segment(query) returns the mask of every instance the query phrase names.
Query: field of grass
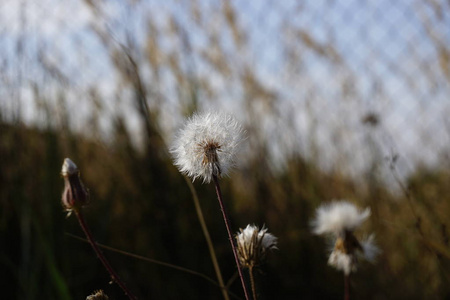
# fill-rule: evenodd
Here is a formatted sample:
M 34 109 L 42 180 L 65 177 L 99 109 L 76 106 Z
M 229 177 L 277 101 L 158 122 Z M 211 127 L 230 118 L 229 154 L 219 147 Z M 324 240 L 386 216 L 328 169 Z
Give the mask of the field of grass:
M 110 285 L 108 276 L 88 244 L 72 236 L 84 236 L 73 215 L 67 219 L 60 202 L 63 183 L 60 173 L 62 161 L 67 156 L 77 162 L 83 181 L 90 191 L 91 203 L 84 208 L 84 214 L 98 242 L 111 247 L 199 272 L 215 280 L 214 271 L 196 213 L 188 185 L 173 165 L 168 152 L 149 142 L 147 151 L 139 152 L 129 143 L 127 133 L 118 131 L 114 143 L 103 144 L 69 132 L 28 128 L 23 125 L 2 124 L 0 132 L 1 183 L 1 268 L 4 280 L 3 296 L 10 299 L 82 299 L 97 289 L 103 289 L 111 298 L 122 299 L 123 292 L 115 285 Z M 222 180 L 224 194 L 236 232 L 248 224 L 266 225 L 279 240 L 278 250 L 272 252 L 256 277 L 261 299 L 296 299 L 341 298 L 343 291 L 342 274 L 326 265 L 328 247 L 322 238 L 312 235 L 310 225 L 315 210 L 320 204 L 333 199 L 347 199 L 361 207 L 371 207 L 372 215 L 361 231 L 372 231 L 382 252 L 373 264 L 361 262 L 361 268 L 352 277 L 352 292 L 356 299 L 444 299 L 450 296 L 448 231 L 450 210 L 448 172 L 444 170 L 419 170 L 403 183 L 407 191 L 393 193 L 376 181 L 368 182 L 370 188 L 364 190 L 343 176 L 321 172 L 314 164 L 297 157 L 290 161 L 286 170 L 280 173 L 268 172 L 257 158 L 242 170 L 238 168 L 231 177 Z M 213 299 L 221 298 L 220 288 L 201 277 L 104 249 L 105 254 L 130 288 L 142 299 L 200 299 L 208 295 Z M 232 278 L 236 270 L 213 187 L 196 181 L 195 185 L 225 281 Z M 243 297 L 238 279 L 229 288 L 235 294 Z
M 313 234 L 311 224 L 320 205 L 344 198 L 361 209 L 370 208 L 372 214 L 354 234 L 358 240 L 373 232 L 380 252 L 374 262 L 358 261 L 359 269 L 350 276 L 350 299 L 450 299 L 450 180 L 449 139 L 450 127 L 448 97 L 450 91 L 449 10 L 447 2 L 421 0 L 392 2 L 326 1 L 286 1 L 261 4 L 236 1 L 168 1 L 164 6 L 152 1 L 69 1 L 68 7 L 54 0 L 42 1 L 3 1 L 0 5 L 0 273 L 2 280 L 1 299 L 83 299 L 100 288 L 112 299 L 126 299 L 122 290 L 114 284 L 84 236 L 75 215 L 67 216 L 60 201 L 65 182 L 60 173 L 63 162 L 68 156 L 78 165 L 82 180 L 90 193 L 90 202 L 81 211 L 110 264 L 139 299 L 224 299 L 194 201 L 196 193 L 230 299 L 245 299 L 213 184 L 202 184 L 201 178 L 190 185 L 174 165 L 169 149 L 182 120 L 199 111 L 214 110 L 233 114 L 247 132 L 233 172 L 219 181 L 234 233 L 250 224 L 264 226 L 278 239 L 277 250 L 270 251 L 266 262 L 254 273 L 258 299 L 342 299 L 344 295 L 344 275 L 327 264 L 332 246 L 328 240 Z M 251 280 L 244 269 L 245 280 Z

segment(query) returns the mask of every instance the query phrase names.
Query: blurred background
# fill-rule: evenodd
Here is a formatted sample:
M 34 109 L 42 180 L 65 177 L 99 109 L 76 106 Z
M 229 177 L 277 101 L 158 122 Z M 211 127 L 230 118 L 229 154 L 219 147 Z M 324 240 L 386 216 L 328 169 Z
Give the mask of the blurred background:
M 97 289 L 102 289 L 113 299 L 126 299 L 117 285 L 108 285 L 109 278 L 89 245 L 68 235 L 84 236 L 74 216 L 67 218 L 60 203 L 63 181 L 59 173 L 64 157 L 69 157 L 80 167 L 82 179 L 91 192 L 91 204 L 83 210 L 98 243 L 194 270 L 216 279 L 188 185 L 172 163 L 168 149 L 184 119 L 196 111 L 215 110 L 233 114 L 248 131 L 235 171 L 221 182 L 235 232 L 249 224 L 266 225 L 279 240 L 279 250 L 272 253 L 256 277 L 261 299 L 338 299 L 343 297 L 343 275 L 326 265 L 329 246 L 325 240 L 310 233 L 310 222 L 318 205 L 334 199 L 347 199 L 361 207 L 370 207 L 373 215 L 357 235 L 373 233 L 382 252 L 374 264 L 363 263 L 351 280 L 354 299 L 450 299 L 450 173 L 450 2 L 443 0 L 377 1 L 339 0 L 297 1 L 222 1 L 200 0 L 183 1 L 95 0 L 3 0 L 0 5 L 0 270 L 2 277 L 2 296 L 6 299 L 83 299 Z M 221 299 L 221 290 L 203 278 L 105 250 L 113 266 L 140 299 Z M 226 282 L 236 271 L 213 186 L 194 182 Z M 240 283 L 235 279 L 229 289 L 242 298 Z

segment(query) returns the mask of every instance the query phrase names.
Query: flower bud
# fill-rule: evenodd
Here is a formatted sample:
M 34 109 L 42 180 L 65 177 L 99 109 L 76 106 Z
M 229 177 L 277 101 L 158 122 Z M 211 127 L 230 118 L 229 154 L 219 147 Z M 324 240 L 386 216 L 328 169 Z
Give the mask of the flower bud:
M 80 173 L 77 167 L 74 162 L 67 157 L 64 161 L 62 168 L 61 173 L 65 181 L 65 186 L 62 195 L 62 204 L 64 208 L 68 213 L 68 217 L 73 210 L 78 210 L 87 203 L 89 199 L 89 195 L 88 191 L 84 186 L 80 178 Z

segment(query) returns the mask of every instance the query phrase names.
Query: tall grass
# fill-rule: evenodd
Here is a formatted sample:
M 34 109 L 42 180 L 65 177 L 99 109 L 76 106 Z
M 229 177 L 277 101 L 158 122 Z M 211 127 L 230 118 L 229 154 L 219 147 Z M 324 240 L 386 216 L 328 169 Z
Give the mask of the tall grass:
M 59 165 L 54 164 L 52 160 L 62 161 L 62 156 L 58 157 L 69 141 L 55 132 L 34 130 L 23 126 L 3 124 L 1 132 L 2 173 L 1 232 L 2 246 L 1 261 L 8 287 L 5 293 L 11 298 L 39 299 L 43 297 L 65 299 L 84 297 L 95 289 L 102 288 L 111 296 L 121 296 L 121 291 L 107 284 L 109 280 L 88 247 L 74 239 L 66 237 L 65 233 L 82 235 L 73 219 L 65 219 L 59 201 L 62 182 L 59 176 Z M 208 249 L 199 225 L 188 188 L 169 160 L 159 160 L 150 164 L 160 164 L 158 186 L 147 178 L 149 168 L 144 165 L 146 154 L 136 154 L 131 144 L 103 145 L 78 137 L 76 147 L 71 154 L 79 157 L 85 180 L 90 185 L 93 202 L 86 209 L 86 215 L 94 230 L 99 242 L 151 258 L 186 267 L 214 277 L 214 270 L 208 256 Z M 290 162 L 288 171 L 277 176 L 271 174 L 248 180 L 246 191 L 240 188 L 240 180 L 224 180 L 223 193 L 236 200 L 231 206 L 233 223 L 240 227 L 248 221 L 265 222 L 278 235 L 280 251 L 275 252 L 259 277 L 262 281 L 260 294 L 268 298 L 274 297 L 293 298 L 302 295 L 307 298 L 324 297 L 341 297 L 341 275 L 326 266 L 326 245 L 308 232 L 313 210 L 324 199 L 346 196 L 362 204 L 371 196 L 343 176 L 323 173 L 299 158 Z M 448 172 L 440 170 L 420 170 L 404 183 L 409 187 L 425 238 L 416 232 L 417 220 L 410 212 L 405 194 L 392 192 L 379 185 L 378 218 L 371 221 L 370 227 L 376 234 L 382 253 L 375 265 L 364 265 L 354 278 L 356 288 L 355 294 L 357 298 L 424 297 L 445 297 L 448 293 L 448 219 L 449 205 L 447 189 Z M 133 278 L 129 285 L 143 298 L 158 297 L 195 299 L 207 293 L 221 297 L 220 289 L 192 276 L 162 267 L 143 263 L 111 253 L 110 258 L 125 280 Z M 232 261 L 218 209 L 213 201 L 204 201 L 214 197 L 210 190 L 200 185 L 198 191 L 219 262 Z M 225 282 L 233 276 L 236 267 L 221 263 Z M 248 199 L 258 199 L 258 205 L 249 210 Z M 235 281 L 231 289 L 236 295 L 241 291 Z M 15 151 L 19 140 L 23 150 Z M 178 289 L 168 289 L 175 284 Z
M 323 82 L 307 81 L 312 75 L 307 64 L 311 55 L 325 62 L 331 73 L 336 74 L 336 94 L 325 102 L 326 107 L 336 105 L 337 111 L 324 117 L 358 116 L 372 108 L 354 88 L 359 74 L 351 68 L 331 39 L 326 42 L 316 40 L 313 33 L 288 22 L 279 40 L 285 54 L 282 64 L 291 78 L 286 86 L 296 83 L 295 95 L 280 93 L 260 77 L 258 62 L 251 59 L 250 32 L 233 5 L 224 4 L 215 11 L 192 2 L 187 11 L 188 17 L 196 29 L 195 34 L 186 29 L 176 13 L 169 13 L 163 26 L 149 12 L 138 34 L 123 22 L 109 15 L 107 8 L 94 1 L 85 1 L 96 17 L 90 25 L 89 36 L 103 52 L 101 58 L 82 47 L 78 50 L 89 57 L 88 62 L 74 57 L 71 62 L 50 60 L 47 42 L 36 45 L 23 37 L 16 44 L 28 50 L 38 48 L 36 56 L 0 50 L 3 65 L 18 66 L 1 78 L 5 86 L 0 99 L 0 267 L 4 288 L 0 294 L 6 299 L 83 299 L 97 289 L 103 289 L 111 298 L 120 299 L 124 293 L 112 284 L 88 246 L 66 234 L 83 235 L 74 219 L 65 219 L 60 202 L 62 181 L 58 174 L 64 157 L 72 157 L 82 171 L 85 184 L 90 187 L 92 201 L 84 215 L 99 243 L 185 268 L 215 278 L 215 271 L 188 187 L 170 160 L 166 143 L 180 118 L 200 109 L 213 107 L 236 112 L 245 125 L 249 137 L 240 168 L 221 184 L 224 199 L 234 199 L 228 206 L 235 229 L 251 224 L 266 224 L 278 239 L 278 249 L 256 275 L 260 299 L 342 299 L 342 275 L 327 266 L 327 245 L 309 232 L 314 210 L 324 201 L 345 198 L 372 209 L 373 215 L 366 226 L 375 233 L 382 252 L 375 265 L 365 264 L 352 279 L 355 287 L 352 292 L 355 299 L 444 299 L 450 297 L 450 249 L 449 245 L 450 199 L 448 160 L 443 155 L 436 168 L 418 167 L 407 176 L 399 176 L 399 182 L 393 182 L 389 163 L 383 156 L 378 135 L 387 136 L 393 131 L 384 121 L 390 113 L 389 108 L 377 110 L 378 121 L 373 125 L 353 120 L 325 120 L 316 103 L 322 99 Z M 201 299 L 208 295 L 213 299 L 222 297 L 222 290 L 201 277 L 125 256 L 119 253 L 107 253 L 118 272 L 140 299 Z M 213 190 L 209 186 L 195 185 L 225 283 L 230 280 L 229 295 L 242 295 L 232 257 Z M 439 16 L 439 8 L 429 12 L 436 24 L 424 17 L 425 35 L 438 50 L 432 60 L 440 61 L 439 68 L 425 68 L 423 80 L 428 87 L 442 86 L 442 80 L 448 80 L 448 52 L 432 31 L 445 32 L 438 25 L 446 21 Z M 361 156 L 350 146 L 353 133 L 369 144 L 363 154 L 367 168 L 356 176 L 349 176 L 348 165 Z M 394 64 L 392 68 L 408 89 L 422 97 L 413 80 Z M 371 73 L 372 99 L 384 99 L 385 93 L 378 77 Z M 123 19 L 132 20 L 137 7 L 124 1 Z M 33 105 L 34 122 L 30 122 L 20 106 Z M 98 61 L 107 65 L 108 75 L 93 72 Z M 404 153 L 399 152 L 398 165 L 412 165 Z M 106 75 L 114 76 L 116 85 L 103 86 Z M 196 48 L 195 39 L 200 36 L 206 42 L 205 49 Z M 322 147 L 324 127 L 330 138 L 329 147 Z M 408 48 L 408 57 L 419 66 L 423 62 L 415 60 L 416 52 Z M 325 155 L 331 155 L 337 163 L 330 167 Z M 309 124 L 301 132 L 297 122 Z M 236 84 L 217 88 L 219 82 Z M 40 76 L 26 76 L 31 69 Z M 424 129 L 424 143 L 431 134 Z M 306 18 L 300 7 L 297 14 Z M 213 24 L 220 20 L 220 30 Z M 230 45 L 222 42 L 224 35 Z M 177 45 L 168 50 L 167 44 Z

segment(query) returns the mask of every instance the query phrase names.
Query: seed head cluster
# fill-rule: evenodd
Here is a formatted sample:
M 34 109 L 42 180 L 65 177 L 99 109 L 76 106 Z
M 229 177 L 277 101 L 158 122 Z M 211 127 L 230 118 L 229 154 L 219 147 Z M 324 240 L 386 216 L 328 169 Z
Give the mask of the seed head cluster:
M 202 114 L 195 114 L 186 122 L 184 127 L 179 131 L 172 145 L 170 151 L 174 159 L 174 163 L 182 173 L 187 175 L 193 179 L 202 178 L 204 183 L 209 183 L 214 175 L 218 177 L 228 175 L 235 163 L 235 157 L 239 145 L 243 137 L 243 131 L 241 125 L 231 116 L 226 114 L 209 112 Z
M 268 250 L 277 249 L 277 238 L 273 235 L 267 232 L 267 228 L 263 228 L 259 229 L 256 225 L 247 225 L 246 229 L 240 229 L 240 233 L 236 234 L 238 256 L 240 262 L 243 267 L 249 268 L 257 266 L 261 264 L 265 261 Z
M 334 239 L 334 245 L 329 258 L 328 264 L 343 272 L 347 275 L 357 270 L 358 262 L 358 256 L 361 256 L 370 261 L 373 260 L 378 252 L 378 248 L 375 245 L 373 235 L 366 239 L 363 239 L 361 242 L 355 237 L 354 232 L 370 215 L 370 209 L 359 211 L 356 206 L 349 202 L 345 201 L 336 201 L 329 204 L 322 205 L 317 209 L 315 218 L 312 223 L 314 233 L 319 235 L 326 234 L 332 235 Z
M 105 294 L 103 290 L 96 290 L 98 291 L 94 291 L 94 293 L 86 297 L 86 300 L 109 300 L 109 297 Z

